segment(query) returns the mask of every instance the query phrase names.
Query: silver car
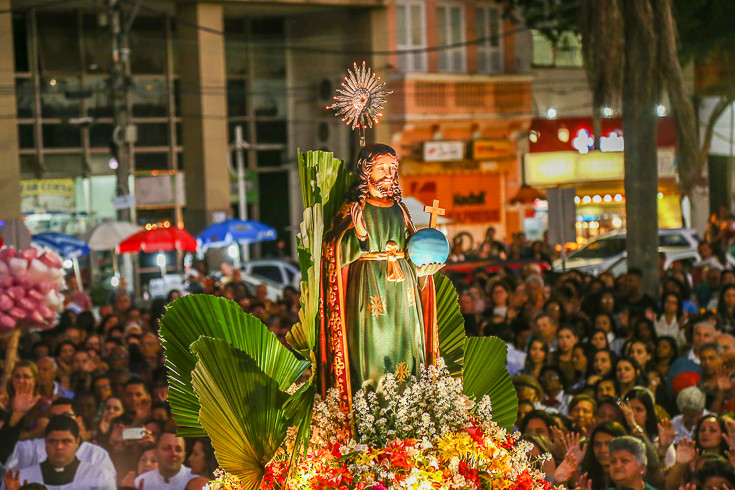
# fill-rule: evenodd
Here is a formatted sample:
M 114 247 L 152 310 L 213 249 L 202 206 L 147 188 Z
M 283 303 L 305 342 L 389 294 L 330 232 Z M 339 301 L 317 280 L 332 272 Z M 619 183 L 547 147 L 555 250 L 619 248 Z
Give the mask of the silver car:
M 595 276 L 619 263 L 626 255 L 626 230 L 616 230 L 597 237 L 584 246 L 570 255 L 566 261 L 566 268 L 578 270 Z M 666 253 L 667 259 L 671 256 L 696 254 L 700 240 L 694 229 L 659 229 L 659 252 Z M 557 259 L 553 264 L 553 271 L 562 272 L 562 259 Z

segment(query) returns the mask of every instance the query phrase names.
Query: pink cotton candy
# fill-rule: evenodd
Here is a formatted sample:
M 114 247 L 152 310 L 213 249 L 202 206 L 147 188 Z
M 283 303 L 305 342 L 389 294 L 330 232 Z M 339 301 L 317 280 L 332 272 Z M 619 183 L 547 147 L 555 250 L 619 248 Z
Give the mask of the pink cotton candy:
M 13 258 L 17 256 L 17 251 L 13 248 L 9 247 L 1 250 L 0 251 L 0 260 L 1 260 L 7 263 L 11 257 L 12 258 Z
M 6 312 L 10 310 L 14 305 L 12 300 L 5 294 L 0 294 L 0 310 Z
M 6 262 L 0 261 L 0 276 L 3 275 L 9 275 L 10 273 L 9 267 L 8 267 Z
M 28 269 L 28 276 L 37 281 L 47 280 L 49 276 L 49 268 L 44 263 L 37 259 L 31 259 Z
M 62 262 L 58 255 L 51 251 L 46 251 L 39 257 L 38 257 L 41 262 L 50 268 L 59 269 L 62 267 Z
M 22 287 L 18 286 L 12 286 L 7 289 L 6 293 L 11 299 L 15 301 L 25 296 L 25 291 Z
M 34 301 L 28 297 L 24 297 L 16 300 L 16 306 L 20 307 L 30 313 L 34 311 L 38 308 L 38 302 Z
M 27 249 L 21 250 L 19 256 L 29 261 L 37 257 L 38 255 L 38 251 L 37 249 L 32 247 Z
M 47 323 L 45 318 L 43 317 L 39 311 L 34 311 L 26 318 L 30 321 L 35 324 L 43 324 Z
M 26 296 L 36 302 L 39 303 L 45 298 L 45 295 L 39 291 L 35 289 L 30 289 L 26 291 Z M 2 309 L 1 307 L 0 305 L 0 309 Z
M 28 289 L 33 286 L 35 281 L 26 274 L 20 274 L 14 277 L 14 281 L 15 285 Z
M 26 273 L 28 267 L 28 263 L 25 259 L 21 258 L 12 258 L 7 262 L 12 275 L 17 275 Z
M 6 289 L 12 286 L 13 284 L 13 277 L 9 275 L 0 275 L 0 289 Z
M 48 320 L 52 320 L 56 318 L 56 312 L 46 305 L 44 304 L 39 305 L 37 312 L 38 311 L 41 315 L 42 317 Z
M 10 316 L 6 315 L 0 315 L 0 328 L 10 329 L 15 328 L 16 324 L 16 320 Z
M 46 295 L 55 288 L 55 283 L 47 280 L 45 280 L 35 285 L 34 288 L 41 292 L 44 296 Z
M 17 307 L 14 307 L 9 310 L 8 314 L 12 317 L 17 320 L 21 320 L 27 317 L 27 312 L 21 308 Z

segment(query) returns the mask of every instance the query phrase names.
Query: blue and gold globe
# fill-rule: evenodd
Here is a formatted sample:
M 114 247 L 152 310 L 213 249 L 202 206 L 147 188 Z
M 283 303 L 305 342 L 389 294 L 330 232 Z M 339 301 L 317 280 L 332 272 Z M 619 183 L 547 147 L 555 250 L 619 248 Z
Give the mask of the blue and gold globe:
M 444 234 L 436 229 L 430 228 L 425 228 L 416 232 L 410 239 L 408 245 L 408 254 L 411 261 L 418 267 L 432 263 L 444 264 L 448 257 L 450 249 L 448 241 Z

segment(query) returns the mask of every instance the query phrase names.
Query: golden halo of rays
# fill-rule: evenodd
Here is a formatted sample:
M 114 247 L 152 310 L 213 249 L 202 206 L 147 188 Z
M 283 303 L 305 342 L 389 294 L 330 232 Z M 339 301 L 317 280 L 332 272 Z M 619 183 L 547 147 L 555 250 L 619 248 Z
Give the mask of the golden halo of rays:
M 335 91 L 339 94 L 334 97 L 335 102 L 326 109 L 334 110 L 337 117 L 342 116 L 342 121 L 353 129 L 365 129 L 366 126 L 371 128 L 379 122 L 379 118 L 383 115 L 381 111 L 388 95 L 393 92 L 385 90 L 385 83 L 362 62 L 362 67 L 353 62 L 354 71 L 348 69 L 348 76 L 344 77 L 345 82 L 341 84 L 343 88 L 339 88 Z

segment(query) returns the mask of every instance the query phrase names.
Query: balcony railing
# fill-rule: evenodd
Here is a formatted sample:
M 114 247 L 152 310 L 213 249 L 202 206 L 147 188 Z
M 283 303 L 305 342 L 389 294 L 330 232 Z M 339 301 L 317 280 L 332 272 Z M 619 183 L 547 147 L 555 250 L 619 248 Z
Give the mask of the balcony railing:
M 531 75 L 501 75 L 497 76 L 477 75 L 465 75 L 438 73 L 408 73 L 389 78 L 389 87 L 394 92 L 390 100 L 391 116 L 408 119 L 441 115 L 459 117 L 466 115 L 504 116 L 525 115 L 532 113 Z

